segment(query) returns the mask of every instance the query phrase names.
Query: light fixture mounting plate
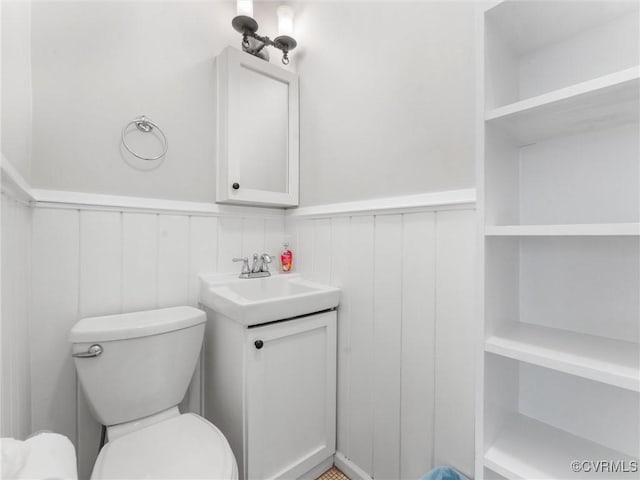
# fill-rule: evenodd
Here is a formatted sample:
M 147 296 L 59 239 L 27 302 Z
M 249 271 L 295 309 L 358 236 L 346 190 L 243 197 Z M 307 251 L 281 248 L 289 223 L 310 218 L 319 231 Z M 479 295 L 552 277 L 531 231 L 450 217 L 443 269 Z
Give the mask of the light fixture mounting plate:
M 232 23 L 233 28 L 240 33 L 250 32 L 251 33 L 256 33 L 258 29 L 258 24 L 256 20 L 248 16 L 240 15 L 233 18 Z
M 285 51 L 290 51 L 296 48 L 297 44 L 297 41 L 293 38 L 289 36 L 285 35 L 280 35 L 275 38 L 274 40 L 274 44 L 283 46 Z

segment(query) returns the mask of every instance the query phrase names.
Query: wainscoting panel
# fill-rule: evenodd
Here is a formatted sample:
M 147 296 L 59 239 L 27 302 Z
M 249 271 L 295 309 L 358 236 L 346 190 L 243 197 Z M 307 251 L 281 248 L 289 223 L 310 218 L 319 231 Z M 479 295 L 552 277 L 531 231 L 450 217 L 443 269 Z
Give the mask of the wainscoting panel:
M 332 232 L 330 219 L 320 219 L 314 222 L 313 239 L 315 246 L 312 251 L 313 276 L 315 280 L 321 283 L 329 283 L 331 280 L 331 242 Z
M 347 408 L 350 396 L 350 356 L 348 352 L 350 343 L 350 297 L 343 294 L 340 301 L 339 314 L 340 319 L 337 323 L 337 361 L 338 367 L 337 404 L 343 408 L 337 408 L 337 445 L 346 447 L 349 438 L 348 429 L 350 423 Z M 330 282 L 344 290 L 349 281 L 349 273 L 350 221 L 350 217 L 341 217 L 330 220 L 331 232 L 331 243 Z
M 225 233 L 219 235 L 218 265 L 221 270 L 230 272 L 235 270 L 240 271 L 240 265 L 232 261 L 233 258 L 241 257 L 243 252 L 242 246 L 243 240 L 243 219 L 236 217 L 224 217 L 219 219 L 220 231 Z
M 342 406 L 348 411 L 349 452 L 351 459 L 367 471 L 373 471 L 373 435 L 374 431 L 373 384 L 375 380 L 371 366 L 374 362 L 374 261 L 375 245 L 373 216 L 352 217 L 350 228 L 350 244 L 345 258 L 349 266 L 348 282 L 344 287 L 343 293 L 350 296 L 349 352 L 351 357 L 350 393 L 347 405 Z M 320 268 L 315 266 L 314 272 Z M 309 248 L 302 245 L 302 249 Z
M 435 351 L 435 310 L 436 214 L 430 212 L 403 215 L 402 288 L 401 393 L 400 459 L 402 478 L 412 479 L 420 478 L 433 463 L 432 457 L 434 438 L 435 355 L 424 353 Z
M 122 312 L 121 290 L 122 276 L 122 214 L 117 212 L 80 211 L 79 216 L 80 235 L 79 262 L 79 318 Z M 35 270 L 41 270 L 39 264 Z
M 402 301 L 402 271 L 403 259 L 402 255 L 403 235 L 402 215 L 382 215 L 375 217 L 374 290 L 374 303 L 373 377 L 372 392 L 374 416 L 373 431 L 373 470 L 377 478 L 400 478 L 401 371 Z
M 0 436 L 24 439 L 31 431 L 31 398 L 29 356 L 29 294 L 30 234 L 31 211 L 29 207 L 9 194 L 3 191 L 1 201 L 1 242 L 2 246 L 1 311 L 2 321 L 0 335 L 2 357 L 0 361 L 2 366 L 0 392 Z
M 158 220 L 158 299 L 157 304 L 159 308 L 168 307 L 188 303 L 189 269 L 189 217 L 172 215 L 159 215 Z
M 279 271 L 279 255 L 283 248 L 283 243 L 286 239 L 284 234 L 285 230 L 285 217 L 284 215 L 277 217 L 270 217 L 265 220 L 265 252 L 272 256 L 273 260 L 272 270 Z
M 244 218 L 242 222 L 242 256 L 250 259 L 254 253 L 265 253 L 265 223 L 263 219 L 257 218 Z M 242 264 L 236 264 L 237 268 Z
M 157 265 L 158 255 L 157 215 L 150 214 L 124 213 L 122 217 L 123 226 L 122 231 L 123 236 L 122 247 L 122 311 L 132 311 L 143 310 L 145 306 L 155 304 L 157 300 L 156 297 L 158 277 Z
M 68 340 L 69 329 L 79 319 L 80 237 L 80 224 L 78 211 L 33 209 L 32 225 L 31 320 L 31 355 L 32 427 L 34 431 L 47 429 L 68 436 L 77 447 L 76 413 L 76 377 Z
M 190 265 L 189 272 L 189 305 L 195 305 L 198 303 L 199 290 L 199 283 L 198 274 L 202 272 L 214 272 L 218 271 L 217 257 L 218 245 L 218 218 L 214 217 L 191 217 L 189 237 L 190 241 L 189 252 L 189 261 Z M 284 230 L 283 226 L 280 231 L 280 235 Z
M 98 451 L 100 428 L 92 417 L 81 390 L 77 386 L 74 366 L 70 354 L 69 331 L 75 322 L 84 317 L 186 304 L 197 305 L 199 273 L 218 271 L 222 273 L 240 272 L 240 264 L 230 262 L 231 257 L 263 252 L 268 244 L 274 247 L 285 238 L 283 216 L 269 214 L 261 217 L 254 212 L 248 217 L 151 213 L 140 213 L 126 210 L 35 207 L 33 211 L 33 250 L 32 287 L 31 377 L 33 430 L 50 429 L 69 436 L 77 447 L 80 478 L 88 478 Z M 200 374 L 196 372 L 191 388 L 181 407 L 195 411 L 200 409 Z
M 395 480 L 419 478 L 435 465 L 444 462 L 471 474 L 473 463 L 473 381 L 473 329 L 475 220 L 472 206 L 437 211 L 433 209 L 366 213 L 364 209 L 351 215 L 343 213 L 330 217 L 319 209 L 311 215 L 287 215 L 287 233 L 291 234 L 297 271 L 314 280 L 342 287 L 342 297 L 338 315 L 338 450 L 341 458 L 350 464 L 353 471 L 364 472 L 369 478 Z
M 437 217 L 436 252 L 436 270 L 435 389 L 434 461 L 436 465 L 453 465 L 471 479 L 474 473 L 475 369 L 474 365 L 477 329 L 474 317 L 475 307 L 475 255 L 476 235 L 475 214 L 471 211 L 440 212 Z
M 362 204 L 357 212 L 340 211 L 332 216 L 315 207 L 313 214 L 298 211 L 286 215 L 266 209 L 180 211 L 174 205 L 154 211 L 152 201 L 131 206 L 57 203 L 54 198 L 48 203 L 36 203 L 32 208 L 3 200 L 3 238 L 16 222 L 26 223 L 23 236 L 11 235 L 12 243 L 3 241 L 3 258 L 16 262 L 13 270 L 3 268 L 3 300 L 10 296 L 17 301 L 1 305 L 4 320 L 8 308 L 17 313 L 11 323 L 3 321 L 3 348 L 8 337 L 15 344 L 3 349 L 3 369 L 12 368 L 12 374 L 3 377 L 3 434 L 23 435 L 47 428 L 69 436 L 78 448 L 80 478 L 88 478 L 98 450 L 99 427 L 92 417 L 76 380 L 67 334 L 72 326 L 82 316 L 110 314 L 182 304 L 197 305 L 199 272 L 237 273 L 241 267 L 230 258 L 264 252 L 274 255 L 276 264 L 283 241 L 289 233 L 295 257 L 295 269 L 315 281 L 335 284 L 343 289 L 338 322 L 338 456 L 363 478 L 390 479 L 418 478 L 436 464 L 449 463 L 467 473 L 473 457 L 473 416 L 472 319 L 474 252 L 474 210 L 466 196 L 460 204 L 436 204 L 423 208 L 417 203 L 367 211 Z M 200 371 L 196 374 L 181 409 L 200 410 Z M 30 356 L 30 370 L 26 359 L 6 362 L 6 355 Z M 21 278 L 5 272 L 22 270 L 26 287 L 20 289 Z M 27 323 L 29 297 L 31 301 L 31 323 Z M 19 208 L 23 216 L 5 213 Z M 28 269 L 30 243 L 32 262 Z M 5 293 L 15 287 L 16 295 Z

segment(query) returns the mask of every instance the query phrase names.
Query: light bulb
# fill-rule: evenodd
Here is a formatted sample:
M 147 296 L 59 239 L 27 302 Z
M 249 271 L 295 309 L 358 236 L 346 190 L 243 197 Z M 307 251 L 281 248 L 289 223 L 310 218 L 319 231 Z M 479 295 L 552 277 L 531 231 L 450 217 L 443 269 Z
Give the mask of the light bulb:
M 253 0 L 237 0 L 237 16 L 247 16 L 253 18 Z
M 286 36 L 293 37 L 293 12 L 292 8 L 286 5 L 283 5 L 277 8 L 278 24 L 278 36 Z

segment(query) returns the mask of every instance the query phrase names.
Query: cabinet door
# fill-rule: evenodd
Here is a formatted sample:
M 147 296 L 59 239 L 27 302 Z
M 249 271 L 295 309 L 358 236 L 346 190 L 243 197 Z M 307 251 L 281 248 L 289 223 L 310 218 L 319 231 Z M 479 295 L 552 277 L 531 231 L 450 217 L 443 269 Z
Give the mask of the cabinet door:
M 248 329 L 247 368 L 247 447 L 248 479 L 297 478 L 333 454 L 335 450 L 336 392 L 336 312 L 328 312 L 304 318 Z
M 299 136 L 298 74 L 228 46 L 216 59 L 217 77 L 217 178 L 216 201 L 222 203 L 276 206 L 298 206 Z

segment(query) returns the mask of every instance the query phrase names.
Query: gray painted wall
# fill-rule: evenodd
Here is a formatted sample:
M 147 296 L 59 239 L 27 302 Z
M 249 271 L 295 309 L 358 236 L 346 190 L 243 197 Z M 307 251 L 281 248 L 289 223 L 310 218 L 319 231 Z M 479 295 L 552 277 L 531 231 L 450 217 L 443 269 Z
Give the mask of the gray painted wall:
M 300 41 L 306 48 L 306 54 L 298 60 L 301 90 L 301 205 L 311 205 L 474 187 L 474 39 L 473 6 L 470 2 L 422 2 L 369 2 L 309 3 L 298 14 Z
M 179 2 L 38 2 L 33 5 L 33 66 L 34 114 L 33 183 L 39 188 L 198 201 L 214 201 L 215 94 L 213 57 L 226 45 L 238 40 L 228 23 L 234 11 L 233 3 Z M 121 130 L 126 123 L 143 113 L 159 124 L 168 136 L 170 149 L 163 162 L 144 162 L 124 153 L 120 143 Z M 159 144 L 138 145 L 148 153 L 160 152 Z M 141 138 L 141 134 L 130 140 L 134 145 Z
M 33 108 L 33 183 L 35 187 L 112 194 L 211 202 L 215 197 L 215 93 L 213 59 L 225 45 L 239 45 L 239 38 L 229 24 L 235 12 L 235 2 L 36 2 L 32 7 Z M 294 4 L 299 47 L 290 65 L 301 73 L 301 200 L 302 206 L 473 186 L 473 8 L 470 2 L 302 2 Z M 170 141 L 169 155 L 156 168 L 123 154 L 119 135 L 124 124 L 140 114 L 148 115 L 165 129 Z M 274 35 L 277 3 L 257 3 L 255 13 L 264 33 Z M 279 63 L 277 51 L 272 61 Z
M 3 1 L 0 5 L 1 13 L 1 90 L 2 109 L 1 118 L 1 149 L 3 154 L 25 179 L 29 180 L 31 165 L 31 87 L 30 54 L 30 24 L 31 4 L 30 0 Z

